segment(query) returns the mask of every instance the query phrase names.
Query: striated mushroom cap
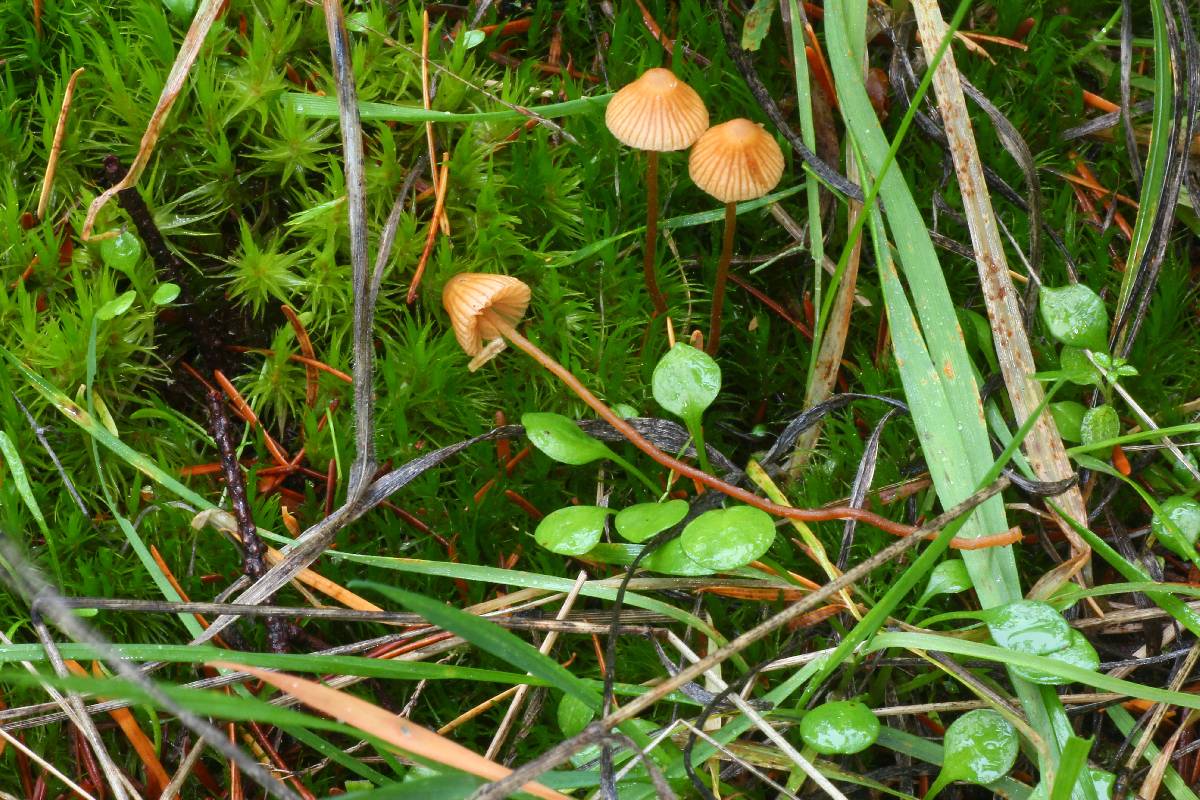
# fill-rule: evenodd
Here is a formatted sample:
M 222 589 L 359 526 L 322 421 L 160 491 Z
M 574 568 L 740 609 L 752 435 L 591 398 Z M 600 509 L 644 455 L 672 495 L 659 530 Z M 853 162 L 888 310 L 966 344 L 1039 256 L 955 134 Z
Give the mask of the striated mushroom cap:
M 748 120 L 738 118 L 708 129 L 693 146 L 689 158 L 689 174 L 695 184 L 719 201 L 726 203 L 755 199 L 767 194 L 778 184 L 784 170 L 784 157 L 775 139 L 760 126 Z
M 483 342 L 502 338 L 500 331 L 486 317 L 485 312 L 490 310 L 509 325 L 516 326 L 524 316 L 531 299 L 530 287 L 516 278 L 497 274 L 461 273 L 454 276 L 445 284 L 442 294 L 443 305 L 450 318 L 458 343 L 469 356 L 478 356 L 483 348 Z
M 608 104 L 606 111 L 606 124 L 612 134 L 622 143 L 641 150 L 656 151 L 672 151 L 685 149 L 692 145 L 708 127 L 708 112 L 698 94 L 669 70 L 662 68 L 652 68 L 617 92 Z

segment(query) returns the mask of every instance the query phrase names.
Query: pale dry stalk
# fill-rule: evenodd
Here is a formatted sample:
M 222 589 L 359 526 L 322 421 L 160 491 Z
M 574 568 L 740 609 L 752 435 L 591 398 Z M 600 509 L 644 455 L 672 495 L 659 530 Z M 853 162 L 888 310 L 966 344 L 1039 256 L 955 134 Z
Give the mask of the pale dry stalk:
M 960 188 L 1001 370 L 1018 425 L 1036 411 L 1044 397 L 1040 384 L 1033 378 L 1036 368 L 1024 326 L 1017 293 L 1010 278 L 1005 255 L 984 175 L 952 49 L 947 48 L 935 70 L 933 83 Z M 1023 442 L 1026 456 L 1039 480 L 1051 482 L 1070 478 L 1074 473 L 1056 426 L 1048 413 L 1042 413 Z M 913 7 L 923 42 L 942 42 L 947 29 L 936 0 L 915 0 Z M 1060 521 L 1060 527 L 1070 544 L 1072 553 L 1069 568 L 1054 572 L 1054 580 L 1060 586 L 1087 566 L 1091 549 L 1070 526 Z M 1087 525 L 1087 511 L 1077 486 L 1060 495 L 1059 505 L 1081 525 Z M 1039 591 L 1050 591 L 1053 587 L 1040 586 Z

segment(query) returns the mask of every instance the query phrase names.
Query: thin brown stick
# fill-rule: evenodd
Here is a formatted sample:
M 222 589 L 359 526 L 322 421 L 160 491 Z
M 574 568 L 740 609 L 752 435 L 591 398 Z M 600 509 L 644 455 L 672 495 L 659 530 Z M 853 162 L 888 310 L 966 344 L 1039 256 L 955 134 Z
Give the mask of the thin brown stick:
M 721 328 L 721 322 L 727 277 L 732 256 L 733 239 L 736 228 L 736 203 L 726 203 L 722 248 L 713 290 L 709 334 L 707 342 L 707 353 L 714 356 L 718 353 Z
M 667 309 L 666 300 L 657 283 L 656 264 L 658 210 L 658 166 L 659 154 L 655 151 L 648 151 L 647 156 L 646 181 L 647 187 L 647 210 L 646 237 L 644 257 L 644 272 L 646 288 L 653 305 L 655 318 L 665 313 Z
M 639 449 L 664 467 L 735 499 L 779 517 L 808 521 L 822 521 L 854 519 L 895 535 L 907 537 L 915 531 L 913 527 L 884 518 L 870 511 L 846 507 L 829 507 L 818 509 L 804 509 L 779 505 L 726 482 L 663 452 L 594 395 L 569 371 L 555 361 L 497 315 L 486 312 L 489 321 L 515 346 L 524 352 L 557 377 L 601 417 Z M 1011 532 L 973 539 L 955 537 L 954 544 L 961 549 L 980 549 L 1010 544 L 1021 539 L 1020 532 Z
M 243 553 L 243 572 L 248 578 L 257 579 L 267 570 L 265 560 L 266 548 L 254 524 L 246 491 L 245 479 L 238 461 L 223 400 L 220 394 L 212 391 L 205 393 L 211 431 L 220 452 L 222 468 L 241 540 Z M 285 620 L 269 617 L 267 621 L 268 638 L 273 651 L 280 654 L 288 650 Z

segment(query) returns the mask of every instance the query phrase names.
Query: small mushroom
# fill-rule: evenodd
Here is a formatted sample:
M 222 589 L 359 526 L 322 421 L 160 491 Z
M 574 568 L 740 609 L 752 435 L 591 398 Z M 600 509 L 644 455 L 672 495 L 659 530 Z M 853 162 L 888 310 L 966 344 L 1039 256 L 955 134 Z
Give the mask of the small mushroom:
M 689 159 L 689 173 L 694 183 L 716 199 L 726 204 L 725 224 L 722 251 L 713 290 L 709 332 L 706 350 L 711 355 L 716 355 L 719 345 L 722 308 L 736 225 L 736 202 L 759 198 L 771 191 L 781 179 L 784 166 L 783 155 L 775 139 L 758 124 L 738 118 L 713 127 L 703 134 L 693 147 Z
M 657 316 L 667 311 L 666 300 L 657 284 L 655 265 L 658 208 L 657 187 L 658 153 L 685 149 L 691 146 L 708 127 L 708 114 L 702 100 L 692 88 L 680 80 L 667 68 L 651 68 L 616 93 L 606 109 L 606 124 L 612 134 L 624 144 L 647 152 L 647 217 L 644 261 L 645 283 Z
M 449 280 L 443 290 L 443 304 L 451 320 L 457 339 L 467 353 L 473 357 L 472 368 L 495 356 L 506 341 L 524 352 L 555 376 L 628 441 L 663 467 L 734 499 L 781 517 L 806 521 L 854 518 L 901 535 L 908 535 L 914 531 L 910 527 L 884 519 L 865 509 L 837 508 L 810 509 L 778 505 L 743 488 L 729 483 L 662 451 L 591 392 L 568 370 L 523 336 L 516 328 L 529 305 L 530 288 L 515 278 L 489 274 L 460 273 Z

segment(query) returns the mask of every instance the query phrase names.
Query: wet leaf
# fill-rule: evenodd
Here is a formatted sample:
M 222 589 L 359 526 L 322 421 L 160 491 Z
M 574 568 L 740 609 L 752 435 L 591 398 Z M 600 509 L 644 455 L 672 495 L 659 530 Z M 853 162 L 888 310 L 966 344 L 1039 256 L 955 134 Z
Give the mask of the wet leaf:
M 628 541 L 636 543 L 642 542 L 663 531 L 677 524 L 686 516 L 689 507 L 686 501 L 677 499 L 661 503 L 642 503 L 625 508 L 617 514 L 614 522 L 618 534 Z
M 608 509 L 594 506 L 569 506 L 554 511 L 541 520 L 536 529 L 534 536 L 539 545 L 553 552 L 563 555 L 573 556 L 585 554 L 597 544 L 602 536 L 606 518 L 612 512 Z
M 557 708 L 557 721 L 560 729 L 565 737 L 570 738 L 582 731 L 595 717 L 595 710 L 571 694 L 564 694 Z
M 610 458 L 614 455 L 611 449 L 601 442 L 590 437 L 581 431 L 574 421 L 562 415 L 546 412 L 532 412 L 522 415 L 521 419 L 530 442 L 539 450 L 556 461 L 572 465 L 584 465 L 600 459 Z
M 1081 440 L 1084 445 L 1116 438 L 1120 432 L 1120 422 L 1116 411 L 1111 405 L 1103 404 L 1087 410 L 1081 421 Z
M 818 706 L 804 716 L 800 724 L 800 735 L 807 746 L 824 755 L 857 753 L 871 746 L 879 736 L 880 724 L 874 713 L 863 703 L 856 701 L 835 701 Z
M 1103 300 L 1087 286 L 1077 283 L 1058 288 L 1043 287 L 1041 293 L 1040 312 L 1050 334 L 1061 343 L 1091 350 L 1104 351 L 1107 347 L 1109 320 Z
M 123 231 L 115 237 L 103 240 L 100 245 L 100 255 L 106 265 L 128 275 L 140 259 L 142 251 L 141 242 L 135 234 L 129 231 Z
M 153 294 L 151 300 L 154 305 L 166 305 L 171 303 L 180 295 L 181 287 L 174 283 L 169 282 L 159 285 Z
M 1012 725 L 996 712 L 989 709 L 980 709 L 963 714 L 946 729 L 943 745 L 943 769 L 925 797 L 929 800 L 948 784 L 954 781 L 987 784 L 1004 777 L 1014 765 L 1018 752 L 1018 737 Z
M 195 10 L 195 0 L 162 0 L 164 7 L 173 15 L 182 19 L 190 19 Z
M 126 312 L 132 305 L 136 297 L 136 291 L 129 290 L 101 306 L 96 313 L 96 317 L 100 320 L 110 320 Z
M 942 594 L 953 594 L 968 590 L 973 587 L 965 563 L 959 559 L 955 558 L 940 562 L 932 570 L 926 587 L 917 604 L 922 605 L 932 597 Z
M 1177 495 L 1168 498 L 1160 504 L 1160 511 L 1153 516 L 1151 523 L 1151 530 L 1162 545 L 1182 557 L 1192 560 L 1197 558 L 1195 546 L 1200 534 L 1200 502 L 1183 495 Z
M 1081 385 L 1100 385 L 1102 380 L 1101 374 L 1089 360 L 1083 349 L 1064 345 L 1060 353 L 1060 367 L 1065 377 L 1074 384 Z
M 1075 401 L 1063 401 L 1053 403 L 1049 406 L 1052 417 L 1061 436 L 1064 440 L 1077 443 L 1082 441 L 1081 427 L 1084 416 L 1088 410 L 1083 404 Z
M 766 553 L 775 538 L 775 522 L 765 511 L 749 506 L 736 506 L 731 508 L 709 511 L 692 520 L 685 528 L 680 538 L 683 551 L 698 564 L 713 570 L 729 570 L 745 565 Z
M 675 538 L 659 547 L 646 557 L 643 562 L 644 566 L 649 570 L 669 575 L 684 576 L 700 576 L 712 574 L 713 570 L 700 565 L 690 558 L 683 549 L 680 538 Z
M 1070 643 L 1071 628 L 1059 612 L 1046 602 L 1027 600 L 1018 600 L 985 611 L 980 614 L 986 622 L 993 638 L 998 646 L 1033 655 L 1047 655 L 1066 648 Z
M 756 0 L 754 6 L 746 13 L 741 40 L 741 47 L 746 50 L 755 51 L 759 49 L 763 40 L 769 32 L 771 21 L 778 4 L 778 0 Z
M 1070 642 L 1066 648 L 1052 653 L 1044 654 L 1044 657 L 1092 671 L 1098 671 L 1100 661 L 1096 650 L 1078 630 L 1071 630 Z M 1051 673 L 1017 666 L 1012 666 L 1013 671 L 1030 682 L 1045 685 L 1058 685 L 1072 682 Z
M 678 343 L 664 355 L 655 368 L 652 379 L 652 392 L 658 403 L 669 412 L 686 421 L 698 422 L 705 409 L 714 401 L 721 388 L 721 371 L 716 362 L 704 352 L 684 343 Z

